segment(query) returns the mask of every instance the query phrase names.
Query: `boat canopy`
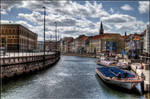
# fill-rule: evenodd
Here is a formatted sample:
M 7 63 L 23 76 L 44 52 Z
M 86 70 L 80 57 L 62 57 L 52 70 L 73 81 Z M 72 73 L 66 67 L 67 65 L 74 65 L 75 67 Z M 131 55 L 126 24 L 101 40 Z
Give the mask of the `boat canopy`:
M 134 78 L 135 76 L 135 75 L 126 71 L 122 70 L 118 68 L 112 67 L 101 67 L 97 68 L 103 75 L 107 77 L 112 77 L 110 78 L 114 77 L 118 77 L 119 72 L 121 74 L 121 78 L 130 78 Z M 125 73 L 126 73 L 126 77 L 125 77 Z

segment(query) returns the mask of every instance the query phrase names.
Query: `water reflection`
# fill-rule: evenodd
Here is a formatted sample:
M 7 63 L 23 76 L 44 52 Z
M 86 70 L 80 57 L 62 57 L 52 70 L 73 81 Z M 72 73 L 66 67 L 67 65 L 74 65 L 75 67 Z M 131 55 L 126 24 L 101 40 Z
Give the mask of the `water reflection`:
M 15 80 L 3 85 L 2 94 L 2 99 L 41 99 L 45 98 L 56 99 L 76 98 L 91 99 L 123 99 L 121 98 L 128 99 L 140 99 L 138 98 L 144 99 L 144 96 L 140 96 L 138 95 L 120 91 L 110 88 L 102 82 L 100 78 L 96 75 L 95 68 L 99 66 L 95 63 L 96 59 L 92 58 L 86 58 L 74 56 L 62 56 L 59 62 L 54 66 L 53 67 L 38 73 L 19 78 L 20 79 Z

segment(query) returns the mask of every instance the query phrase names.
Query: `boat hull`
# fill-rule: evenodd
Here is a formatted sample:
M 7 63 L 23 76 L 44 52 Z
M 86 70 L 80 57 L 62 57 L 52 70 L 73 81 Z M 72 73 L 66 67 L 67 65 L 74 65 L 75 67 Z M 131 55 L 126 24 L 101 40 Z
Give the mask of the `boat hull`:
M 139 82 L 122 82 L 115 80 L 105 78 L 101 72 L 97 70 L 96 71 L 97 73 L 102 80 L 106 83 L 117 86 L 121 88 L 129 90 L 133 90 L 133 89 L 139 92 L 139 93 L 143 92 L 141 90 L 141 83 Z

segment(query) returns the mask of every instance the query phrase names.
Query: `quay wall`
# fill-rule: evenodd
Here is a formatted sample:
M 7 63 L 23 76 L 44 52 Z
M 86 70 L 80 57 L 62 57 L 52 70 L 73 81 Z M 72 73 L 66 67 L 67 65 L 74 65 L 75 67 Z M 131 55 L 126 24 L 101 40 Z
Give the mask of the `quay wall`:
M 44 58 L 44 55 L 28 56 L 11 57 L 3 58 L 0 59 L 0 68 L 1 66 L 0 70 L 1 74 L 0 72 L 0 78 L 2 79 L 9 78 L 14 76 L 23 74 L 36 71 L 44 69 L 51 66 L 55 63 L 60 59 L 60 53 L 58 52 L 56 52 L 52 54 L 46 54 Z
M 145 77 L 144 78 L 143 85 L 144 83 L 143 88 L 145 92 L 150 92 L 150 64 L 143 64 L 144 68 L 143 69 L 139 68 L 141 65 L 140 63 L 133 63 L 131 64 L 131 68 L 140 78 L 142 73 L 143 73 Z

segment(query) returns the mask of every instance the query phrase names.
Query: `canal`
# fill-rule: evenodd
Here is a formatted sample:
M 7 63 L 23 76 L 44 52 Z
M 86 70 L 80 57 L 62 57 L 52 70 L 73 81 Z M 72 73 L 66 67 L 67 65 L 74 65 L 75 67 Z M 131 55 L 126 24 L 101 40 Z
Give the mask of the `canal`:
M 116 88 L 115 89 L 111 88 L 110 88 L 103 83 L 96 74 L 95 69 L 95 68 L 99 66 L 95 63 L 96 59 L 94 58 L 89 58 L 73 56 L 62 56 L 59 62 L 52 67 L 48 69 L 38 73 L 26 76 L 21 77 L 6 84 L 3 84 L 2 88 L 1 99 L 52 99 L 63 99 L 70 98 L 97 99 L 140 99 L 146 99 L 144 95 L 142 96 L 135 94 L 128 93 L 121 91 Z

